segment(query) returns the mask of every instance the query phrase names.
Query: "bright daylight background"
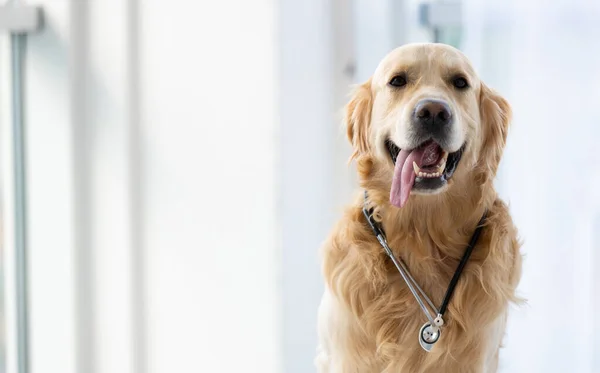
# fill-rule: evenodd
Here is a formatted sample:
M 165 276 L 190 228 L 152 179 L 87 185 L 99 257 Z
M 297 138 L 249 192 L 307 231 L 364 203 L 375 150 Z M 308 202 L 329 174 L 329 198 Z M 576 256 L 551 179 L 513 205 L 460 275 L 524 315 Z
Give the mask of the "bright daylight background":
M 520 293 L 530 301 L 527 307 L 513 309 L 501 361 L 502 372 L 600 372 L 600 192 L 600 151 L 600 3 L 592 0 L 465 0 L 451 3 L 425 26 L 419 11 L 422 0 L 29 0 L 28 5 L 41 5 L 45 15 L 43 31 L 12 39 L 0 17 L 1 276 L 0 372 L 21 373 L 314 372 L 317 308 L 322 289 L 317 250 L 354 189 L 353 168 L 346 165 L 350 151 L 340 127 L 339 114 L 351 84 L 366 80 L 382 57 L 393 48 L 406 42 L 439 40 L 460 47 L 470 57 L 483 79 L 510 100 L 516 113 L 497 184 L 503 198 L 508 201 L 524 242 L 525 263 Z M 22 113 L 25 149 L 20 153 L 13 118 Z M 24 186 L 13 165 L 24 160 Z

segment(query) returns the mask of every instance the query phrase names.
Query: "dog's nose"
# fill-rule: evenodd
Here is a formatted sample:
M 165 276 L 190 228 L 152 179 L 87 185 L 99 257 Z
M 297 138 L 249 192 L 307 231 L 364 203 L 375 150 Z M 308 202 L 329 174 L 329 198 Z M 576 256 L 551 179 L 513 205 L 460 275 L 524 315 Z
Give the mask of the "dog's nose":
M 451 123 L 452 115 L 448 104 L 444 101 L 432 99 L 425 99 L 418 102 L 415 108 L 414 115 L 416 122 L 428 127 L 445 127 Z

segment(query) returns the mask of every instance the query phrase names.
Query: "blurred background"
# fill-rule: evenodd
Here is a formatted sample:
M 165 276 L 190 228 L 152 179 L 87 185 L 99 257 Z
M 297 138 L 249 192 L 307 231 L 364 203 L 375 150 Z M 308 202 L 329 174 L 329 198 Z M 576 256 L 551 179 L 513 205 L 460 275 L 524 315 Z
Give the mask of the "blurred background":
M 591 0 L 469 0 L 446 2 L 411 0 L 101 0 L 0 1 L 0 204 L 1 208 L 0 313 L 0 373 L 314 372 L 317 309 L 323 287 L 317 250 L 356 188 L 353 166 L 346 165 L 350 153 L 339 116 L 352 84 L 366 81 L 386 52 L 406 42 L 437 41 L 455 45 L 468 55 L 483 79 L 512 102 L 515 117 L 496 185 L 508 203 L 523 240 L 525 259 L 520 294 L 529 300 L 527 306 L 513 308 L 501 360 L 502 372 L 600 372 L 600 256 L 600 153 L 600 2 Z M 43 11 L 43 24 L 38 22 L 34 5 Z

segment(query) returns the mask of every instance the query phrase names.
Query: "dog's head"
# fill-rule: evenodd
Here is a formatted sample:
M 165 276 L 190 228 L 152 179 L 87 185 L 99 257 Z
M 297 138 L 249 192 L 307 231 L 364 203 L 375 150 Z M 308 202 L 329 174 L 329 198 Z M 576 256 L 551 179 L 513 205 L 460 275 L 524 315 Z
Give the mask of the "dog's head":
M 425 195 L 413 198 L 428 202 L 436 200 L 426 195 L 443 195 L 453 190 L 463 193 L 467 190 L 488 183 L 494 178 L 505 144 L 510 114 L 509 104 L 479 80 L 466 57 L 455 48 L 441 44 L 411 44 L 396 49 L 384 58 L 369 81 L 358 87 L 346 108 L 346 123 L 349 138 L 354 148 L 353 157 L 358 159 L 362 186 L 389 191 L 391 205 L 403 207 L 411 195 Z

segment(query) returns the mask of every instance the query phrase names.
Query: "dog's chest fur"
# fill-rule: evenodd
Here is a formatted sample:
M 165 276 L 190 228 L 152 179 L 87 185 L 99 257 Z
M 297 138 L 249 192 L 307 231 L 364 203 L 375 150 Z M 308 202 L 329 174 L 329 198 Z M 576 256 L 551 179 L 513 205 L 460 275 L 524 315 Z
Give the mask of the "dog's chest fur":
M 513 299 L 514 291 L 511 275 L 515 260 L 512 237 L 498 227 L 494 227 L 494 217 L 482 235 L 473 254 L 460 279 L 446 315 L 441 337 L 430 353 L 423 351 L 418 343 L 418 332 L 426 319 L 400 275 L 370 232 L 357 216 L 350 214 L 344 224 L 347 229 L 337 230 L 324 247 L 324 268 L 327 284 L 319 315 L 320 353 L 317 361 L 321 372 L 466 372 L 496 372 L 497 355 L 504 331 L 508 302 Z M 388 234 L 390 246 L 406 263 L 414 278 L 438 308 L 468 240 L 457 236 L 453 244 L 443 243 L 445 250 L 440 250 L 435 240 L 425 235 L 394 234 L 391 230 Z

